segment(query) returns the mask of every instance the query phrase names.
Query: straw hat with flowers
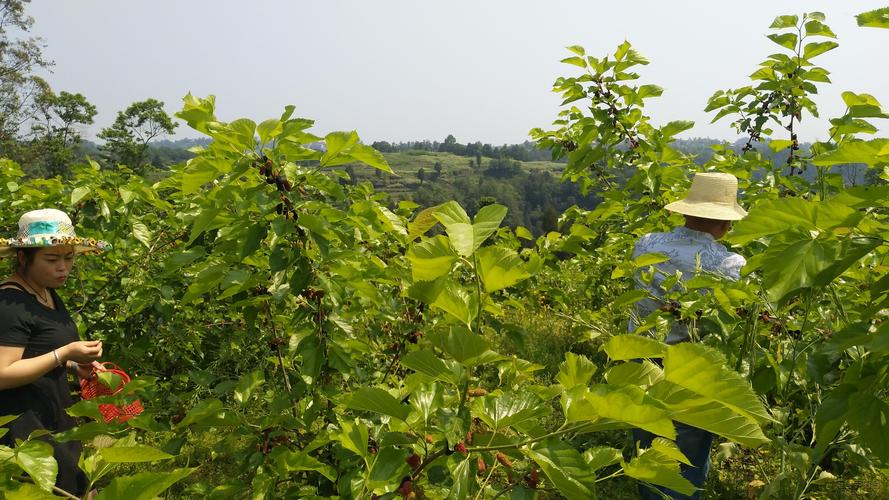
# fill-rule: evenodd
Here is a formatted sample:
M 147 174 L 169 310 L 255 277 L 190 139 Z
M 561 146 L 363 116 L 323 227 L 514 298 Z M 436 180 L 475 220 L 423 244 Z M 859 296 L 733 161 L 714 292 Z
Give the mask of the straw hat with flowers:
M 98 253 L 111 248 L 110 244 L 104 241 L 78 237 L 75 233 L 73 225 L 70 219 L 64 212 L 54 209 L 41 209 L 28 212 L 22 215 L 19 221 L 19 228 L 17 236 L 9 239 L 0 238 L 0 258 L 15 256 L 16 249 L 23 248 L 69 245 L 73 246 L 75 253 Z

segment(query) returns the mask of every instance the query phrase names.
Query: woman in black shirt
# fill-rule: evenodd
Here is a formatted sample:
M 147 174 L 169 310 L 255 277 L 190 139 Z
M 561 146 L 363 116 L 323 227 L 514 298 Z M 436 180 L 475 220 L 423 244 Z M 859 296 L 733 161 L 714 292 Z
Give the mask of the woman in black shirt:
M 75 253 L 103 251 L 109 244 L 76 237 L 70 219 L 62 212 L 51 208 L 25 213 L 20 220 L 18 237 L 10 239 L 0 239 L 0 257 L 15 257 L 15 272 L 0 284 L 0 415 L 21 415 L 6 426 L 9 430 L 0 440 L 4 445 L 13 446 L 16 439 L 26 439 L 33 431 L 42 429 L 58 432 L 72 428 L 76 423 L 64 410 L 73 403 L 66 376 L 66 367 L 82 377 L 87 377 L 102 354 L 102 343 L 98 341 L 80 341 L 75 324 L 55 290 L 63 285 L 71 271 Z M 87 486 L 86 478 L 77 465 L 82 448 L 78 441 L 59 443 L 50 439 L 58 466 L 57 487 L 75 495 L 85 495 Z

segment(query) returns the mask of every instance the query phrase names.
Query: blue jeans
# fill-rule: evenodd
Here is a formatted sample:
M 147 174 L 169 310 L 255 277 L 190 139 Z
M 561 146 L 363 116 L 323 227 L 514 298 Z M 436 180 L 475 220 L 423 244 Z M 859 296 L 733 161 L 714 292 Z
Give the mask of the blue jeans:
M 674 422 L 677 435 L 676 443 L 681 452 L 686 456 L 693 465 L 680 464 L 681 475 L 688 480 L 698 488 L 702 488 L 705 482 L 709 470 L 710 462 L 709 454 L 713 436 L 710 432 L 683 424 L 678 422 Z M 640 429 L 633 429 L 633 436 L 634 442 L 639 442 L 639 448 L 649 448 L 653 440 L 657 436 L 647 431 Z M 701 495 L 700 490 L 689 496 L 661 487 L 656 487 L 659 491 L 673 499 L 684 499 L 699 500 Z M 645 484 L 639 484 L 640 495 L 643 500 L 660 500 L 664 498 Z

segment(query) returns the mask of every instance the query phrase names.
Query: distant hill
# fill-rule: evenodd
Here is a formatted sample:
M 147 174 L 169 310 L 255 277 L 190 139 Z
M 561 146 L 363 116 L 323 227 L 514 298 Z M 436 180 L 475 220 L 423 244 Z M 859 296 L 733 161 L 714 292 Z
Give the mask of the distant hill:
M 419 141 L 398 143 L 378 142 L 373 144 L 387 160 L 395 176 L 358 164 L 339 167 L 348 173 L 352 183 L 370 182 L 378 192 L 389 194 L 392 208 L 401 200 L 411 200 L 425 207 L 455 199 L 472 215 L 483 205 L 499 202 L 509 208 L 505 224 L 512 226 L 524 226 L 536 235 L 557 229 L 559 213 L 574 205 L 587 209 L 595 208 L 599 201 L 595 196 L 582 194 L 576 184 L 560 181 L 565 165 L 564 161 L 550 161 L 550 152 L 538 150 L 529 142 L 512 145 L 494 146 L 478 143 L 458 144 L 450 136 L 445 142 Z M 155 141 L 150 147 L 151 164 L 161 168 L 185 161 L 193 156 L 187 149 L 209 144 L 210 138 Z M 746 141 L 739 139 L 733 143 L 706 138 L 677 139 L 671 147 L 693 156 L 695 162 L 702 164 L 711 158 L 714 144 L 726 144 L 739 152 Z M 845 183 L 864 184 L 866 168 L 847 167 L 834 169 L 843 174 Z M 773 152 L 764 144 L 758 143 L 753 146 L 777 165 L 783 164 L 787 151 Z M 86 142 L 83 147 L 84 152 L 101 159 L 101 152 L 94 143 Z M 810 180 L 815 178 L 816 168 L 810 168 L 802 174 Z M 800 152 L 807 152 L 810 145 L 802 144 Z

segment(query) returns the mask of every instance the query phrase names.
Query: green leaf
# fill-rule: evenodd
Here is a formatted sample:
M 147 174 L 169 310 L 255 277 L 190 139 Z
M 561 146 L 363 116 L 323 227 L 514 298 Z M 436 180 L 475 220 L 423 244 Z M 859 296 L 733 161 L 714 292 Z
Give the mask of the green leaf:
M 347 163 L 352 160 L 348 156 L 348 151 L 359 142 L 359 137 L 355 131 L 349 132 L 332 132 L 326 135 L 324 139 L 327 150 L 321 157 L 320 164 L 322 167 L 333 166 Z
M 805 45 L 803 57 L 807 60 L 834 49 L 840 45 L 838 43 L 830 41 L 825 41 L 823 42 L 813 42 Z
M 816 436 L 815 457 L 820 459 L 845 422 L 849 408 L 850 399 L 856 394 L 858 389 L 854 385 L 842 384 L 830 391 L 822 400 L 817 410 L 815 421 Z
M 889 206 L 889 185 L 866 185 L 847 188 L 829 200 L 856 209 L 878 207 L 885 207 Z
M 771 34 L 766 36 L 775 43 L 781 46 L 790 50 L 795 50 L 798 40 L 797 34 L 793 33 L 786 33 L 782 34 Z
M 887 160 L 879 158 L 880 152 L 889 142 L 889 139 L 876 139 L 868 141 L 854 140 L 841 143 L 837 149 L 820 154 L 814 157 L 813 164 L 821 166 L 826 166 L 857 163 L 861 164 L 874 165 L 887 162 Z
M 454 327 L 443 330 L 439 330 L 429 335 L 429 339 L 435 346 L 443 351 L 453 359 L 468 367 L 481 363 L 486 363 L 506 359 L 490 349 L 487 341 L 481 336 L 461 327 Z
M 496 246 L 491 246 L 478 249 L 476 255 L 479 276 L 484 286 L 486 292 L 490 293 L 510 287 L 530 277 L 529 273 L 525 270 L 525 263 L 514 250 L 508 248 Z
M 336 439 L 348 450 L 367 460 L 369 454 L 368 450 L 369 428 L 358 417 L 351 422 L 342 418 L 339 419 L 341 431 L 336 434 Z
M 335 481 L 337 477 L 337 472 L 330 466 L 321 462 L 304 451 L 300 450 L 291 450 L 285 447 L 276 447 L 269 456 L 270 461 L 274 462 L 276 470 L 280 476 L 286 477 L 295 472 L 304 471 L 313 471 L 318 472 L 330 481 Z
M 616 361 L 649 358 L 662 358 L 667 350 L 667 345 L 649 337 L 632 334 L 618 335 L 609 339 L 602 347 L 611 359 Z
M 850 91 L 846 91 L 841 94 L 844 101 L 850 109 L 850 115 L 861 118 L 866 117 L 889 118 L 889 115 L 883 112 L 881 105 L 872 95 L 863 93 L 859 94 Z
M 426 233 L 431 228 L 438 224 L 438 219 L 434 216 L 441 206 L 442 205 L 431 207 L 420 211 L 409 224 L 408 229 L 408 238 L 412 241 Z
M 79 203 L 83 199 L 88 196 L 91 190 L 89 186 L 82 186 L 74 189 L 71 193 L 71 202 L 70 200 L 71 205 L 75 205 Z
M 824 24 L 819 20 L 814 19 L 805 23 L 805 31 L 807 36 L 823 36 L 831 38 L 836 38 L 836 36 L 830 28 Z
M 259 124 L 256 129 L 261 144 L 268 144 L 273 139 L 283 132 L 283 122 L 279 119 L 268 119 Z
M 123 380 L 121 376 L 115 373 L 108 371 L 97 373 L 97 377 L 100 383 L 113 391 L 115 391 L 123 384 Z
M 474 243 L 474 226 L 468 223 L 452 223 L 445 226 L 449 241 L 451 246 L 460 256 L 467 257 L 471 256 L 476 247 Z
M 868 448 L 882 461 L 889 461 L 889 404 L 872 394 L 860 392 L 850 402 L 850 411 L 847 419 L 850 426 L 860 434 L 859 443 Z
M 632 362 L 615 365 L 606 372 L 605 377 L 608 383 L 614 385 L 619 385 L 623 384 L 648 387 L 663 379 L 663 371 L 660 367 L 648 360 L 645 360 L 641 363 Z
M 448 278 L 447 274 L 432 281 L 416 281 L 410 285 L 407 291 L 407 295 L 411 298 L 418 300 L 427 304 L 431 304 L 435 302 L 441 293 L 446 287 L 455 286 L 460 286 Z
M 734 411 L 728 407 L 667 381 L 661 381 L 651 386 L 648 392 L 651 396 L 666 405 L 673 420 L 708 431 L 746 446 L 756 447 L 770 441 L 764 434 L 760 426 L 754 421 Z
M 16 464 L 23 469 L 40 488 L 46 491 L 50 491 L 55 484 L 58 470 L 58 465 L 53 455 L 54 451 L 50 444 L 39 440 L 29 440 L 14 448 L 14 455 Z
M 104 421 L 104 417 L 98 409 L 98 405 L 96 401 L 92 400 L 81 400 L 65 409 L 69 415 L 76 417 L 89 417 L 99 421 Z
M 578 45 L 574 45 L 572 46 L 566 47 L 568 50 L 579 56 L 584 57 L 585 55 L 585 51 L 583 47 Z
M 534 238 L 533 234 L 526 228 L 522 226 L 517 226 L 515 229 L 515 234 L 517 238 L 528 240 L 533 240 Z
M 435 379 L 454 384 L 459 383 L 459 378 L 454 372 L 450 370 L 442 360 L 430 350 L 418 350 L 411 352 L 404 356 L 401 362 L 402 366 L 427 375 Z
M 558 439 L 551 438 L 537 443 L 523 450 L 532 460 L 538 464 L 551 483 L 569 500 L 586 500 L 596 498 L 595 490 L 595 476 L 592 470 L 578 451 L 563 441 Z
M 638 256 L 632 260 L 632 264 L 634 268 L 644 267 L 657 264 L 668 261 L 670 258 L 669 256 L 659 253 L 647 253 Z
M 767 236 L 782 234 L 788 231 L 828 231 L 838 227 L 855 227 L 863 217 L 860 212 L 836 202 L 816 202 L 790 197 L 767 200 L 759 203 L 749 211 L 748 216 L 734 224 L 733 230 L 725 239 L 734 244 L 743 244 Z
M 767 290 L 769 299 L 775 302 L 782 302 L 801 290 L 815 286 L 816 277 L 830 267 L 836 258 L 840 249 L 840 245 L 836 240 L 819 238 L 815 239 L 801 237 L 789 244 L 779 246 L 775 244 L 764 254 L 761 263 L 763 270 L 763 285 Z
M 266 237 L 268 233 L 268 225 L 263 222 L 252 224 L 242 242 L 239 254 L 239 259 L 242 260 L 254 254 L 260 247 L 263 241 Z
M 165 452 L 153 447 L 145 445 L 135 445 L 133 446 L 115 446 L 99 449 L 99 453 L 104 461 L 110 463 L 136 463 L 149 462 L 173 458 L 173 456 Z
M 608 466 L 619 463 L 623 457 L 622 456 L 621 450 L 605 446 L 597 446 L 584 452 L 583 457 L 591 471 L 595 471 Z
M 821 287 L 827 286 L 831 282 L 838 277 L 863 257 L 869 254 L 883 243 L 883 239 L 872 237 L 854 237 L 843 239 L 837 254 L 832 263 L 816 275 L 812 283 L 814 286 Z
M 831 119 L 830 122 L 833 125 L 830 130 L 832 135 L 856 134 L 859 133 L 873 134 L 877 132 L 877 128 L 866 120 L 852 117 L 847 115 L 841 118 Z
M 460 204 L 455 201 L 449 201 L 438 206 L 433 213 L 433 216 L 445 226 L 456 224 L 471 224 L 471 221 L 465 211 Z
M 497 396 L 491 395 L 475 399 L 472 404 L 473 415 L 478 417 L 496 431 L 512 426 L 519 425 L 529 421 L 535 421 L 550 413 L 550 407 L 544 403 L 541 399 L 532 393 L 526 392 L 517 393 L 509 391 Z
M 234 399 L 241 404 L 247 403 L 253 392 L 264 384 L 265 380 L 263 373 L 259 369 L 251 372 L 244 374 L 238 381 L 234 391 Z
M 638 289 L 634 289 L 626 292 L 615 298 L 612 304 L 612 308 L 621 308 L 639 301 L 649 296 L 647 291 Z
M 623 465 L 623 469 L 627 476 L 652 484 L 665 487 L 686 495 L 692 495 L 696 490 L 695 486 L 681 475 L 679 463 L 669 456 L 654 448 L 648 448 L 628 463 Z
M 58 500 L 58 497 L 34 484 L 14 482 L 10 483 L 8 482 L 3 485 L 5 490 L 2 493 L 4 500 Z
M 444 405 L 443 393 L 443 389 L 441 385 L 436 383 L 418 385 L 413 391 L 410 402 L 413 407 L 417 409 L 422 419 L 424 430 L 428 428 L 432 419 L 437 411 Z
M 637 96 L 641 99 L 660 96 L 663 94 L 663 88 L 659 86 L 649 84 L 640 86 L 637 92 Z M 672 123 L 682 123 L 680 122 L 669 122 Z M 694 122 L 690 122 L 693 126 Z M 666 133 L 663 134 L 667 135 Z
M 682 120 L 680 121 L 672 121 L 661 127 L 662 134 L 666 137 L 672 137 L 682 132 L 690 129 L 694 127 L 694 121 Z
M 95 500 L 117 500 L 121 499 L 134 500 L 152 500 L 176 483 L 189 475 L 197 469 L 194 468 L 183 468 L 164 473 L 144 472 L 129 476 L 120 476 L 113 479 L 110 484 L 101 490 Z
M 736 372 L 727 367 L 725 359 L 717 350 L 700 344 L 684 343 L 668 346 L 664 361 L 665 380 L 724 405 L 752 420 L 763 423 L 774 421 L 765 409 L 762 402 L 753 391 L 748 382 Z
M 205 420 L 213 418 L 223 410 L 223 403 L 218 399 L 203 400 L 197 404 L 192 408 L 178 425 L 179 428 L 183 428 L 194 423 L 200 423 Z
M 775 18 L 773 22 L 770 26 L 770 28 L 775 29 L 779 29 L 796 27 L 799 20 L 798 16 L 794 15 L 783 15 Z
M 574 65 L 583 68 L 587 68 L 587 61 L 582 57 L 573 56 L 575 57 L 571 57 L 560 60 L 563 63 Z
M 556 377 L 557 382 L 567 390 L 579 385 L 588 385 L 597 369 L 597 366 L 585 356 L 568 352 L 564 361 L 560 364 L 559 371 Z
M 377 454 L 368 476 L 370 488 L 385 487 L 394 484 L 399 485 L 402 478 L 410 474 L 410 470 L 405 460 L 409 453 L 407 450 L 390 447 L 380 449 Z
M 148 248 L 150 248 L 153 242 L 154 237 L 151 232 L 145 224 L 137 220 L 133 219 L 132 222 L 132 233 L 134 237 Z
M 858 14 L 856 18 L 859 27 L 872 27 L 889 29 L 889 6 Z
M 469 456 L 464 459 L 454 458 L 459 454 L 454 454 L 449 461 L 450 466 L 452 460 L 460 460 L 457 464 L 449 467 L 453 481 L 449 497 L 455 499 L 465 499 L 469 498 L 470 490 L 471 466 L 471 460 Z
M 212 163 L 201 157 L 197 157 L 188 161 L 180 176 L 181 180 L 181 184 L 180 188 L 183 194 L 192 194 L 197 192 L 205 185 L 219 176 L 219 172 L 216 167 Z
M 363 410 L 390 416 L 400 420 L 405 421 L 410 413 L 410 408 L 402 404 L 387 392 L 381 389 L 372 387 L 364 387 L 350 394 L 345 400 L 345 404 L 349 409 Z
M 793 145 L 793 141 L 789 140 L 772 140 L 768 142 L 768 147 L 774 152 L 778 152 L 785 149 L 789 148 Z
M 637 427 L 661 436 L 675 439 L 676 435 L 674 426 L 666 409 L 660 402 L 649 396 L 641 389 L 635 386 L 628 386 L 594 385 L 586 396 L 586 400 L 593 406 L 597 416 L 625 423 L 632 427 Z
M 497 231 L 507 213 L 507 207 L 497 204 L 491 204 L 481 208 L 476 215 L 473 222 L 473 250 L 477 249 L 493 234 Z
M 389 173 L 394 173 L 384 155 L 373 147 L 361 144 L 354 144 L 349 152 L 349 156 L 353 159 L 361 162 L 376 169 Z
M 440 309 L 446 312 L 466 326 L 469 327 L 476 316 L 478 312 L 478 299 L 477 295 L 468 293 L 464 288 L 451 282 L 453 286 L 445 286 L 431 304 L 435 308 Z
M 651 448 L 659 452 L 665 456 L 672 459 L 690 466 L 692 466 L 692 464 L 689 460 L 680 450 L 675 442 L 659 437 L 653 439 Z
M 415 281 L 431 281 L 450 272 L 452 266 L 459 258 L 450 245 L 448 239 L 441 235 L 436 235 L 411 246 L 407 253 L 407 257 L 411 264 L 412 276 Z

